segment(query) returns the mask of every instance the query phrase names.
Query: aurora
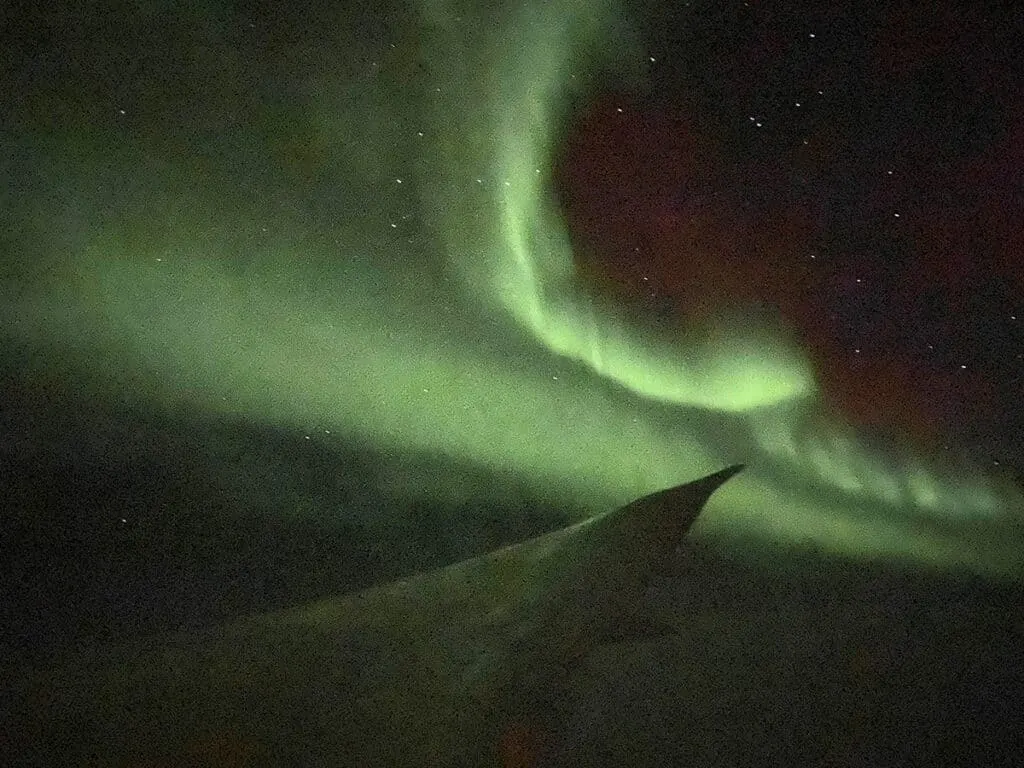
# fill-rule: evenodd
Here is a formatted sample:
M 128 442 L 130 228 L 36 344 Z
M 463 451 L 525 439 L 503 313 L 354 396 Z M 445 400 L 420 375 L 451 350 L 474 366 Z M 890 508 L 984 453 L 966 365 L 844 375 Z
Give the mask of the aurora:
M 1021 570 L 1021 494 L 1011 483 L 960 460 L 940 460 L 898 442 L 869 438 L 826 407 L 807 355 L 781 319 L 732 315 L 707 328 L 667 330 L 590 291 L 576 273 L 568 233 L 552 189 L 553 160 L 568 123 L 593 86 L 610 80 L 643 89 L 647 57 L 612 3 L 564 1 L 505 7 L 495 21 L 488 7 L 429 1 L 377 41 L 331 39 L 283 79 L 301 86 L 280 114 L 246 110 L 244 66 L 227 67 L 215 93 L 203 92 L 202 61 L 192 61 L 181 90 L 199 103 L 166 128 L 162 137 L 124 135 L 99 120 L 20 140 L 19 151 L 49 165 L 53 173 L 29 183 L 16 205 L 22 241 L 46 256 L 17 287 L 3 286 L 4 335 L 47 351 L 48 364 L 102 396 L 235 416 L 300 432 L 329 433 L 354 445 L 435 454 L 514 474 L 557 498 L 600 510 L 736 461 L 749 468 L 712 500 L 697 533 L 727 541 L 772 541 L 788 546 L 811 546 L 856 558 L 901 560 L 936 568 L 1017 577 Z M 428 478 L 409 495 L 441 495 L 444 478 Z M 226 92 L 243 118 L 210 115 Z

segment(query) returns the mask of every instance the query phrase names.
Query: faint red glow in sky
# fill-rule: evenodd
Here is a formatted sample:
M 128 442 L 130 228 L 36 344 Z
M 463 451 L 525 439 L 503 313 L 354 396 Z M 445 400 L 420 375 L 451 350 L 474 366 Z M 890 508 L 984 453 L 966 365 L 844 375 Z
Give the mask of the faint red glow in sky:
M 565 209 L 576 244 L 579 269 L 599 290 L 644 301 L 653 292 L 687 323 L 707 323 L 719 310 L 766 304 L 776 310 L 802 341 L 815 366 L 827 401 L 852 422 L 903 431 L 916 440 L 939 445 L 950 427 L 995 416 L 995 388 L 980 372 L 958 366 L 956 358 L 930 356 L 925 350 L 928 333 L 952 337 L 977 279 L 997 274 L 1017 283 L 1023 296 L 1024 223 L 1006 216 L 1005 191 L 1024 166 L 1024 130 L 955 165 L 894 183 L 922 185 L 941 191 L 904 210 L 903 244 L 907 250 L 898 261 L 864 249 L 838 254 L 816 261 L 810 257 L 828 234 L 815 196 L 792 194 L 791 176 L 819 177 L 834 160 L 837 138 L 825 136 L 774 165 L 727 159 L 721 146 L 684 114 L 637 109 L 617 95 L 594 103 L 564 147 L 559 173 Z M 882 179 L 864 205 L 883 208 L 898 196 L 908 200 L 905 186 L 894 191 L 892 178 Z M 868 286 L 884 286 L 884 303 L 860 308 L 858 302 Z M 849 320 L 852 312 L 870 333 L 861 346 L 850 340 Z M 932 312 L 918 339 L 911 324 L 921 324 L 926 310 Z

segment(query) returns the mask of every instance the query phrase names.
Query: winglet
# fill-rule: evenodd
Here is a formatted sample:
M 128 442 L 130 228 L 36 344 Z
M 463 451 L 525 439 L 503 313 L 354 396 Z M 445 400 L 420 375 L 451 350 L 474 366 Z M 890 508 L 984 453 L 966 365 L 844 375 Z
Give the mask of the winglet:
M 694 494 L 704 493 L 704 502 L 722 485 L 745 468 L 745 464 L 736 464 L 681 487 L 691 487 Z
M 630 531 L 630 537 L 646 540 L 647 545 L 653 548 L 675 547 L 694 523 L 712 494 L 723 484 L 742 470 L 745 465 L 737 464 L 697 480 L 650 494 L 631 503 L 613 513 L 617 527 L 621 525 Z

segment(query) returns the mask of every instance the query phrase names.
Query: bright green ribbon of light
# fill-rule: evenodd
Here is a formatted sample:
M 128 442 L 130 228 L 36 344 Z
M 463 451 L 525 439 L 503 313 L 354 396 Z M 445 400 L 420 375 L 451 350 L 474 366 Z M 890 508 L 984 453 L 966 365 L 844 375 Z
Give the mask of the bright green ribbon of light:
M 657 343 L 608 307 L 597 307 L 578 285 L 567 233 L 554 204 L 550 188 L 552 153 L 567 103 L 578 97 L 594 64 L 613 50 L 623 76 L 638 79 L 645 60 L 608 3 L 567 0 L 563 2 L 525 4 L 508 12 L 514 23 L 487 31 L 479 39 L 468 33 L 474 20 L 449 9 L 438 14 L 436 27 L 449 30 L 443 44 L 436 52 L 438 70 L 456 69 L 456 80 L 436 92 L 435 107 L 442 119 L 438 173 L 443 180 L 431 196 L 453 269 L 462 276 L 466 290 L 488 307 L 500 306 L 550 350 L 584 363 L 597 373 L 649 399 L 736 412 L 808 396 L 816 388 L 808 362 L 781 335 L 744 329 L 743 333 L 722 331 L 712 343 L 680 345 Z M 487 120 L 487 131 L 477 129 L 478 119 Z M 464 136 L 477 138 L 471 145 Z

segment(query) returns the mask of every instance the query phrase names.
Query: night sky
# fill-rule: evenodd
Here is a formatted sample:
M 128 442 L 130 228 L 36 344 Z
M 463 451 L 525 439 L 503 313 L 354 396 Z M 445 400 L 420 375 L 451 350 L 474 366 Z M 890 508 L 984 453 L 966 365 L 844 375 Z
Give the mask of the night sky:
M 0 86 L 11 98 L 1 116 L 0 367 L 3 400 L 0 463 L 7 499 L 5 560 L 10 653 L 203 623 L 346 590 L 471 555 L 737 462 L 749 469 L 713 503 L 700 534 L 735 547 L 785 546 L 862 560 L 1016 580 L 1022 569 L 1021 495 L 1024 351 L 1024 89 L 1021 23 L 1011 5 L 788 3 L 512 3 L 493 9 L 467 4 L 120 3 L 6 3 L 0 13 L 6 44 Z
M 991 462 L 1021 462 L 1021 382 L 1024 378 L 1024 217 L 1020 216 L 1024 130 L 1019 13 L 1011 8 L 959 3 L 751 3 L 676 3 L 654 9 L 645 41 L 652 58 L 649 91 L 601 93 L 581 116 L 562 151 L 561 182 L 568 215 L 580 246 L 577 256 L 616 292 L 637 298 L 651 309 L 698 321 L 724 306 L 767 304 L 780 312 L 808 350 L 828 401 L 853 422 L 902 430 L 935 447 L 964 444 Z

